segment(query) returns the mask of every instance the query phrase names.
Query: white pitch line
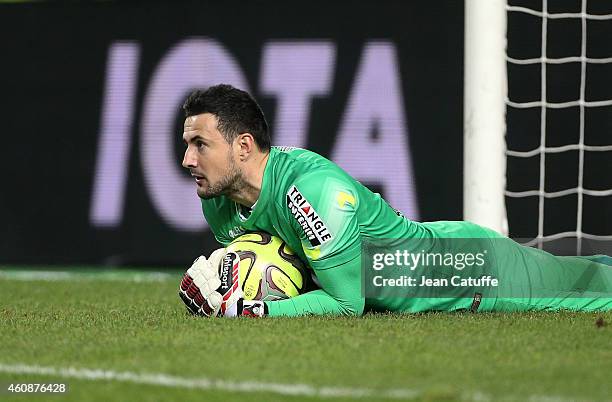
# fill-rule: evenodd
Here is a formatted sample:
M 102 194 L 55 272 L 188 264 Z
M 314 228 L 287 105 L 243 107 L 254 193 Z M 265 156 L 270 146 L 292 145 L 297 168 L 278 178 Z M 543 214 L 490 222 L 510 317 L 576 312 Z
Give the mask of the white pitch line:
M 116 372 L 116 371 L 70 367 L 66 368 L 46 367 L 34 365 L 16 364 L 11 365 L 0 363 L 0 372 L 15 374 L 23 374 L 40 375 L 87 380 L 115 381 L 180 388 L 184 388 L 225 391 L 230 392 L 264 392 L 282 395 L 336 398 L 340 397 L 345 398 L 357 399 L 374 397 L 392 399 L 414 399 L 422 394 L 414 390 L 406 389 L 396 389 L 380 390 L 365 388 L 319 387 L 303 384 L 290 384 L 249 381 L 243 382 L 204 378 L 185 378 L 159 373 Z
M 368 398 L 413 400 L 427 395 L 419 391 L 405 388 L 389 389 L 379 389 L 350 387 L 318 387 L 306 384 L 274 383 L 251 381 L 237 381 L 213 379 L 204 377 L 196 378 L 185 378 L 159 373 L 120 372 L 109 370 L 67 367 L 61 368 L 21 364 L 6 364 L 0 363 L 0 373 L 40 375 L 84 380 L 103 381 L 117 381 L 130 383 L 170 387 L 209 390 L 215 390 L 229 392 L 258 392 L 292 396 L 358 399 Z M 520 398 L 510 395 L 506 395 L 493 397 L 480 391 L 462 393 L 456 397 L 462 401 L 484 402 L 525 400 L 529 402 L 575 402 L 575 398 L 551 395 L 533 395 Z M 579 398 L 584 402 L 592 402 L 591 399 Z
M 4 270 L 0 269 L 0 279 L 5 280 L 28 281 L 43 281 L 47 282 L 64 281 L 89 281 L 96 280 L 119 281 L 144 282 L 161 282 L 171 280 L 180 280 L 179 276 L 161 272 L 138 272 L 130 271 L 126 272 L 116 271 L 103 271 L 81 272 L 59 271 L 16 270 Z

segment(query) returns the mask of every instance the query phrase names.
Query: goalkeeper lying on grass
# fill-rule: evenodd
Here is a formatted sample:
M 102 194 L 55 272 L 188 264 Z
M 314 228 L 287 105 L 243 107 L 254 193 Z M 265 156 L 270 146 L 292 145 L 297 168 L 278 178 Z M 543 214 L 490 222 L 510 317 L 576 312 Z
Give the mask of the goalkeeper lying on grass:
M 444 222 L 418 223 L 405 218 L 391 207 L 377 194 L 373 193 L 327 159 L 304 149 L 271 147 L 267 124 L 260 108 L 248 93 L 226 85 L 218 85 L 203 91 L 194 91 L 183 106 L 186 115 L 183 137 L 186 147 L 183 164 L 195 179 L 204 214 L 218 241 L 226 246 L 235 238 L 248 231 L 264 231 L 282 238 L 313 270 L 320 288 L 289 299 L 268 302 L 243 300 L 238 281 L 221 295 L 218 264 L 225 254 L 224 248 L 217 250 L 207 259 L 201 256 L 186 274 L 184 283 L 190 283 L 190 290 L 180 290 L 180 296 L 194 314 L 209 316 L 223 315 L 231 317 L 245 315 L 294 316 L 312 314 L 361 315 L 364 310 L 406 312 L 471 310 L 476 311 L 572 310 L 597 311 L 612 309 L 612 258 L 605 256 L 583 257 L 557 257 L 543 251 L 522 246 L 486 228 L 467 222 Z M 377 239 L 408 239 L 415 250 L 430 250 L 433 244 L 448 244 L 441 241 L 448 238 L 481 240 L 502 243 L 490 256 L 491 262 L 484 273 L 498 281 L 498 287 L 468 284 L 450 297 L 428 297 L 427 293 L 411 293 L 408 286 L 402 298 L 396 287 L 367 298 L 362 290 L 362 241 Z

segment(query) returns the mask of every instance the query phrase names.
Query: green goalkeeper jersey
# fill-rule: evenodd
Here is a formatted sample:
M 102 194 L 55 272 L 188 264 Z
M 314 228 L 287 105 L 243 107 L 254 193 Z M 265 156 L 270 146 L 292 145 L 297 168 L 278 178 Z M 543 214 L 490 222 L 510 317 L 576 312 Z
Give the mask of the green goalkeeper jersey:
M 245 213 L 240 205 L 224 196 L 202 201 L 203 212 L 217 240 L 224 245 L 247 231 L 265 231 L 281 238 L 311 267 L 321 288 L 290 299 L 266 302 L 270 316 L 292 316 L 308 314 L 336 314 L 359 315 L 365 310 L 414 312 L 433 310 L 454 310 L 468 308 L 473 302 L 473 295 L 467 293 L 465 297 L 441 298 L 387 297 L 365 298 L 362 289 L 361 244 L 366 239 L 492 238 L 502 237 L 494 231 L 466 222 L 439 222 L 421 223 L 409 220 L 396 211 L 378 194 L 373 192 L 354 179 L 334 163 L 313 152 L 302 149 L 286 147 L 272 147 L 264 172 L 260 196 L 250 214 Z M 530 253 L 536 253 L 537 269 L 560 263 L 559 257 L 515 244 L 508 257 L 514 263 L 529 265 Z M 481 310 L 507 309 L 521 309 L 523 305 L 496 297 L 482 302 Z M 527 266 L 519 266 L 513 275 L 525 283 L 526 305 L 535 305 L 539 302 L 529 299 L 530 290 L 526 284 L 530 282 Z M 612 267 L 604 272 L 604 294 L 612 298 Z M 591 307 L 612 308 L 612 304 L 583 303 L 578 299 L 578 308 L 584 304 Z M 553 307 L 573 307 L 571 294 L 566 294 L 569 305 L 551 303 Z M 573 263 L 563 263 L 571 268 L 577 265 Z M 589 260 L 584 264 L 598 264 Z

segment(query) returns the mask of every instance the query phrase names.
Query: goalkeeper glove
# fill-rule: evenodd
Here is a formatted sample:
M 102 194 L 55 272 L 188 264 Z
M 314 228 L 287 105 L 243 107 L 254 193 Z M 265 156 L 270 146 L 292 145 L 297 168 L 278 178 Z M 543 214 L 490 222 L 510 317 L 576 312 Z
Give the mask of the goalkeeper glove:
M 179 295 L 190 313 L 200 316 L 218 316 L 235 317 L 240 315 L 260 317 L 267 313 L 265 304 L 261 301 L 243 301 L 243 293 L 239 281 L 239 256 L 234 252 L 226 253 L 226 249 L 222 248 L 214 251 L 208 259 L 203 256 L 198 257 L 184 275 L 179 288 Z

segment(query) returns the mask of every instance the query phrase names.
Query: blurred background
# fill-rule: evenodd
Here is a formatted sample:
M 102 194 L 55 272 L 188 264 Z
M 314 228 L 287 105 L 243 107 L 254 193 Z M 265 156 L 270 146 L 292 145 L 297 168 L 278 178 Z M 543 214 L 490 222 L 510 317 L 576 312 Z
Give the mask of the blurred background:
M 193 181 L 180 164 L 183 156 L 181 104 L 190 91 L 223 82 L 248 90 L 260 103 L 272 128 L 273 144 L 305 147 L 328 157 L 416 221 L 464 219 L 464 89 L 465 3 L 457 0 L 415 1 L 323 1 L 293 2 L 268 0 L 264 1 L 46 2 L 6 2 L 0 4 L 0 31 L 2 35 L 0 74 L 1 133 L 0 154 L 0 264 L 37 265 L 187 266 L 196 256 L 217 248 L 201 212 Z M 490 135 L 507 136 L 507 185 L 500 181 L 506 202 L 496 206 L 506 211 L 509 235 L 565 254 L 610 252 L 612 226 L 612 108 L 612 68 L 609 63 L 612 21 L 588 17 L 612 12 L 612 5 L 574 1 L 553 1 L 549 10 L 546 0 L 510 2 L 502 28 L 507 38 L 507 89 L 501 101 L 505 106 L 506 128 Z M 551 18 L 547 13 L 575 13 L 573 17 Z M 543 55 L 559 59 L 576 56 L 577 60 L 543 61 Z M 497 152 L 481 147 L 482 156 Z M 570 147 L 547 151 L 544 147 Z

